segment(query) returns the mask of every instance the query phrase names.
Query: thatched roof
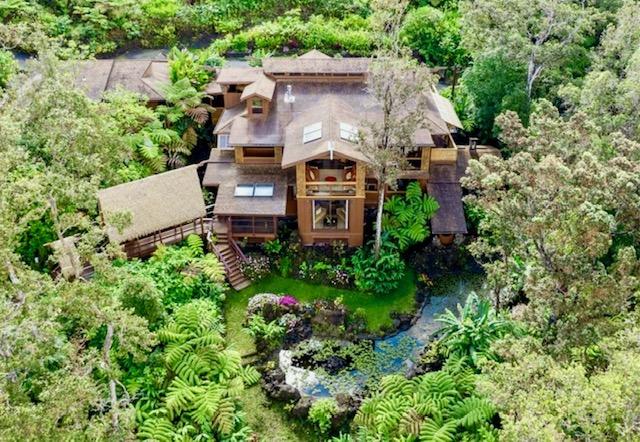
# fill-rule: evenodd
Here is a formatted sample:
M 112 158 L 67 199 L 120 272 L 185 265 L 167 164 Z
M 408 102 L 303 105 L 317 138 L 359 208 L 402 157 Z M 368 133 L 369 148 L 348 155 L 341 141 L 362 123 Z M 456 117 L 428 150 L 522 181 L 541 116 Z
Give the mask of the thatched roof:
M 245 87 L 245 88 L 241 96 L 241 100 L 245 100 L 251 97 L 256 96 L 269 100 L 269 101 L 273 99 L 273 97 L 276 85 L 276 81 L 269 77 L 263 74 L 261 74 L 257 80 Z
M 332 96 L 319 101 L 315 106 L 311 106 L 307 111 L 297 116 L 286 128 L 282 164 L 283 168 L 289 167 L 297 163 L 311 159 L 325 157 L 333 152 L 336 156 L 358 161 L 367 161 L 366 157 L 358 150 L 357 145 L 353 142 L 345 140 L 340 136 L 340 124 L 345 123 L 357 129 L 360 124 L 353 109 L 343 101 Z M 322 126 L 320 138 L 306 143 L 303 140 L 304 128 L 318 123 Z
M 300 57 L 296 58 L 286 57 L 269 57 L 262 60 L 264 72 L 271 75 L 284 75 L 307 74 L 330 75 L 363 75 L 367 73 L 370 62 L 370 58 L 316 58 Z
M 431 229 L 433 234 L 453 234 L 458 233 L 467 234 L 467 229 L 462 200 L 462 190 L 459 183 L 435 183 L 429 182 L 427 185 L 427 193 L 437 201 L 440 207 L 431 220 Z
M 223 85 L 238 84 L 236 85 L 249 84 L 255 82 L 261 76 L 263 72 L 261 68 L 243 67 L 224 67 L 219 70 L 216 78 L 216 82 Z
M 189 222 L 205 215 L 205 207 L 196 166 L 189 166 L 158 174 L 142 179 L 98 191 L 99 205 L 107 228 L 107 232 L 111 240 L 118 243 L 145 236 L 157 231 Z M 130 213 L 132 223 L 121 232 L 109 224 L 110 216 L 117 213 Z

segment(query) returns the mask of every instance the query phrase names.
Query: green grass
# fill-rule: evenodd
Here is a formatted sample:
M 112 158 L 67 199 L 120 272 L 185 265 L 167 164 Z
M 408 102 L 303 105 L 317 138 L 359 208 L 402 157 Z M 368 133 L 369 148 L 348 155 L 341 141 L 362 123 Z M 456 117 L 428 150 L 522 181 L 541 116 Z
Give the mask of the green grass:
M 231 291 L 227 296 L 225 308 L 228 328 L 227 332 L 230 342 L 244 354 L 254 351 L 253 343 L 250 337 L 240 330 L 243 321 L 248 301 L 253 295 L 260 293 L 291 294 L 302 302 L 308 302 L 318 299 L 334 299 L 341 296 L 344 303 L 351 313 L 358 307 L 365 310 L 369 331 L 376 333 L 392 325 L 391 312 L 409 313 L 413 311 L 416 287 L 414 271 L 409 271 L 401 281 L 399 287 L 391 293 L 381 296 L 357 291 L 312 284 L 292 278 L 285 278 L 274 275 L 254 283 L 250 286 L 238 292 Z

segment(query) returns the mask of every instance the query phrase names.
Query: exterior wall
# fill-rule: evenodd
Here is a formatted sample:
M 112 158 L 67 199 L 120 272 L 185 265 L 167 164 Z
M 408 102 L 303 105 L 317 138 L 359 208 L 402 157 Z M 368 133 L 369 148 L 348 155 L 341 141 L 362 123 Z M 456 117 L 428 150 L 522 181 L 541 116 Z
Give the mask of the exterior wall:
M 338 240 L 346 241 L 350 247 L 359 246 L 363 244 L 365 188 L 365 178 L 366 170 L 364 164 L 356 162 L 356 179 L 355 184 L 356 190 L 355 195 L 348 196 L 340 195 L 326 195 L 314 197 L 306 196 L 306 167 L 304 163 L 298 163 L 296 167 L 297 209 L 298 227 L 300 236 L 304 245 L 311 245 L 319 243 L 326 243 Z M 330 200 L 347 200 L 349 205 L 348 212 L 348 230 L 313 229 L 312 211 L 313 205 L 313 200 Z
M 224 98 L 224 104 L 225 108 L 229 108 L 234 106 L 240 103 L 241 92 L 226 92 L 223 94 Z
M 309 198 L 297 199 L 297 210 L 299 234 L 304 245 L 311 245 L 319 243 L 328 243 L 332 241 L 341 240 L 346 241 L 349 247 L 355 247 L 363 244 L 364 219 L 364 198 L 354 198 L 348 199 L 349 203 L 349 226 L 348 230 L 314 230 L 312 216 L 313 199 Z

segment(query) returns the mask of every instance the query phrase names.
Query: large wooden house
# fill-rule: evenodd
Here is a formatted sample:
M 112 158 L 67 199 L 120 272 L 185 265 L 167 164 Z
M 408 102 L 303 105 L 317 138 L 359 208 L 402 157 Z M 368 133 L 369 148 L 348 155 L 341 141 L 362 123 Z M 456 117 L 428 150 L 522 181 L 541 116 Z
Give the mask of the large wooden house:
M 332 58 L 318 51 L 312 51 L 297 58 L 274 57 L 265 59 L 261 68 L 221 68 L 215 81 L 224 109 L 215 127 L 217 146 L 213 148 L 202 184 L 217 191 L 214 214 L 228 222 L 230 235 L 235 238 L 270 239 L 275 237 L 279 218 L 296 217 L 301 239 L 305 245 L 343 241 L 354 247 L 362 244 L 367 209 L 377 207 L 378 182 L 367 173 L 367 159 L 357 148 L 355 139 L 364 119 L 379 117 L 381 111 L 366 89 L 369 58 Z M 466 233 L 459 178 L 464 172 L 470 153 L 467 146 L 457 146 L 451 134 L 462 127 L 452 104 L 433 89 L 424 120 L 414 137 L 414 149 L 409 154 L 410 169 L 404 172 L 396 190 L 391 188 L 389 194 L 402 191 L 408 181 L 417 180 L 440 202 L 440 209 L 432 221 L 432 232 L 448 240 L 453 235 Z
M 199 180 L 194 166 L 183 172 L 168 172 L 102 191 L 99 196 L 103 215 L 124 211 L 134 214 L 131 226 L 120 236 L 110 227 L 112 239 L 123 243 L 130 255 L 150 254 L 156 243 L 174 243 L 192 231 L 203 231 L 214 224 L 233 246 L 235 238 L 261 241 L 275 238 L 280 219 L 296 221 L 303 244 L 310 245 L 342 241 L 353 247 L 363 244 L 366 223 L 377 206 L 378 184 L 368 171 L 366 157 L 359 151 L 355 139 L 364 120 L 380 118 L 379 106 L 367 91 L 368 58 L 333 58 L 314 50 L 296 58 L 274 57 L 264 59 L 262 67 L 222 67 L 205 91 L 214 107 L 216 145 L 212 148 L 200 184 L 215 193 L 215 202 L 204 216 L 202 195 L 193 184 Z M 495 152 L 492 148 L 456 145 L 453 135 L 462 126 L 451 104 L 433 88 L 422 123 L 414 135 L 413 149 L 408 154 L 409 169 L 404 171 L 394 189 L 387 189 L 389 195 L 402 193 L 409 181 L 417 180 L 441 206 L 431 221 L 431 230 L 444 242 L 451 241 L 454 235 L 467 233 L 459 179 L 465 174 L 469 158 Z M 98 60 L 83 67 L 80 80 L 92 98 L 99 99 L 102 92 L 119 86 L 142 93 L 150 89 L 150 106 L 162 102 L 162 83 L 168 81 L 166 61 L 127 62 Z M 177 183 L 176 178 L 188 180 L 189 186 Z M 188 203 L 194 213 L 186 211 L 182 205 Z

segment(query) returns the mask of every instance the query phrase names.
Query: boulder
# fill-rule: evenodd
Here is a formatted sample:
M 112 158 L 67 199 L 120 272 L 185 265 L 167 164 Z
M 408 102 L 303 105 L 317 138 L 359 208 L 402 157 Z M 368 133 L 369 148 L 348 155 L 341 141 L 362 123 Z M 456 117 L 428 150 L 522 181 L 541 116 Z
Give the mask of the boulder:
M 294 387 L 290 385 L 286 384 L 280 384 L 276 390 L 271 393 L 272 398 L 280 401 L 287 402 L 294 402 L 298 401 L 301 397 L 300 392 Z
M 302 419 L 307 419 L 309 411 L 311 407 L 315 401 L 315 398 L 308 396 L 304 396 L 296 403 L 291 412 L 292 416 Z

